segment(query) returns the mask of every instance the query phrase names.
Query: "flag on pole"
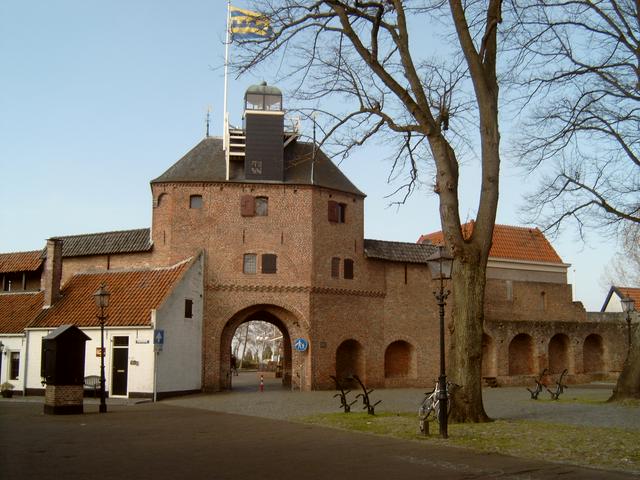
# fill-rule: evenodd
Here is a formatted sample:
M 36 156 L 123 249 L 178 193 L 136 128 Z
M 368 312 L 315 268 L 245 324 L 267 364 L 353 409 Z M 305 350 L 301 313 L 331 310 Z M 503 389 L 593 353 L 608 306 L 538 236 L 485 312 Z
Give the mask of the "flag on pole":
M 269 18 L 258 12 L 242 9 L 236 7 L 230 6 L 230 29 L 233 39 L 246 40 L 269 38 L 273 32 L 271 28 Z

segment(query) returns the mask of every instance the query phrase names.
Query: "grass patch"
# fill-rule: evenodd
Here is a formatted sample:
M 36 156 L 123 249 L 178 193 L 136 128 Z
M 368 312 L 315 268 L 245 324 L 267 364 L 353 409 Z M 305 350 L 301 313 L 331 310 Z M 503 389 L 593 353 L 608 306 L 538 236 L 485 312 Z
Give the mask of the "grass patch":
M 614 428 L 591 427 L 519 420 L 514 422 L 501 420 L 483 424 L 449 424 L 449 439 L 443 440 L 437 436 L 437 423 L 431 423 L 431 436 L 426 437 L 419 434 L 417 416 L 413 414 L 404 414 L 382 413 L 372 416 L 362 413 L 333 413 L 315 415 L 303 418 L 302 422 L 343 429 L 418 441 L 446 446 L 451 445 L 468 448 L 482 452 L 495 452 L 518 457 L 630 472 L 640 472 L 640 450 L 638 432 Z

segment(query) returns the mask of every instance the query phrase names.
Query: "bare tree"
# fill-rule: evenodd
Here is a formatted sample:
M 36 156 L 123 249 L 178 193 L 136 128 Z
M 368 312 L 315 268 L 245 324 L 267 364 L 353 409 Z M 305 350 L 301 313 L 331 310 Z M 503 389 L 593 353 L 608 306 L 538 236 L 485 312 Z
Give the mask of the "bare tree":
M 519 17 L 510 37 L 515 43 L 526 104 L 524 110 L 525 119 L 517 144 L 517 155 L 531 170 L 543 166 L 545 170 L 539 189 L 530 195 L 526 206 L 530 219 L 548 231 L 555 232 L 565 223 L 574 223 L 582 236 L 590 228 L 616 234 L 627 223 L 640 224 L 640 3 L 632 0 L 527 0 L 517 7 Z
M 557 231 L 565 222 L 575 222 L 582 237 L 589 228 L 620 235 L 627 261 L 639 256 L 640 206 L 640 3 L 636 0 L 527 0 L 517 10 L 520 16 L 510 37 L 517 43 L 519 62 L 528 101 L 524 109 L 527 120 L 519 142 L 519 154 L 532 170 L 540 166 L 550 168 L 543 177 L 540 188 L 530 196 L 528 208 L 534 213 L 533 220 L 549 231 Z M 631 352 L 616 386 L 614 399 L 640 396 L 640 336 L 636 335 Z
M 501 1 L 422 0 L 346 1 L 263 0 L 254 2 L 253 7 L 269 18 L 274 35 L 262 41 L 244 43 L 241 56 L 237 58 L 236 71 L 241 74 L 270 60 L 269 66 L 285 64 L 281 77 L 295 83 L 296 97 L 324 114 L 322 145 L 338 145 L 338 152 L 346 155 L 355 147 L 380 138 L 396 148 L 392 172 L 407 167 L 406 194 L 411 192 L 424 165 L 430 165 L 435 174 L 433 189 L 439 197 L 441 222 L 445 242 L 454 255 L 453 294 L 453 316 L 449 376 L 463 386 L 456 398 L 453 418 L 462 421 L 486 421 L 481 392 L 481 369 L 484 295 L 487 258 L 491 243 L 497 206 L 500 159 L 498 122 L 497 35 L 501 20 Z M 459 155 L 464 144 L 478 144 L 482 173 L 479 179 L 480 193 L 473 231 L 467 239 L 462 235 L 459 208 Z M 458 135 L 462 126 L 477 128 L 473 141 Z M 338 98 L 336 110 L 319 108 L 329 98 Z M 413 34 L 426 29 L 434 31 L 432 36 Z M 426 37 L 435 43 L 428 46 L 423 43 Z
M 620 237 L 620 250 L 615 256 L 612 261 L 603 274 L 602 279 L 603 286 L 608 289 L 611 285 L 633 287 L 640 287 L 640 224 L 635 224 L 627 223 L 622 230 Z

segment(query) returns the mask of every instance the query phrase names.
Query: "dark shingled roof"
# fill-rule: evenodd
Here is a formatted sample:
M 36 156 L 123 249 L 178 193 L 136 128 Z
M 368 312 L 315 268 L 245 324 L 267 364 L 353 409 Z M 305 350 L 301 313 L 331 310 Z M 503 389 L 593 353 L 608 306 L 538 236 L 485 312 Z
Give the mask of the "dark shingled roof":
M 150 232 L 150 228 L 143 228 L 134 230 L 116 231 L 88 234 L 54 237 L 63 240 L 62 257 L 70 257 L 92 255 L 101 255 L 121 253 L 147 252 L 152 248 Z M 46 258 L 46 248 L 42 256 Z
M 284 150 L 284 183 L 299 185 L 316 185 L 357 195 L 364 196 L 320 149 L 316 153 L 316 160 L 312 163 L 313 147 L 311 143 L 293 141 Z M 160 176 L 155 179 L 150 183 L 185 182 L 226 182 L 226 170 L 225 159 L 221 137 L 208 137 L 203 140 Z M 254 183 L 280 183 L 273 181 L 248 180 L 242 174 L 232 177 L 231 182 Z M 313 174 L 313 183 L 311 179 L 311 164 L 314 163 Z
M 423 244 L 365 239 L 364 242 L 364 253 L 368 258 L 410 263 L 427 263 L 427 259 L 437 250 L 437 246 Z

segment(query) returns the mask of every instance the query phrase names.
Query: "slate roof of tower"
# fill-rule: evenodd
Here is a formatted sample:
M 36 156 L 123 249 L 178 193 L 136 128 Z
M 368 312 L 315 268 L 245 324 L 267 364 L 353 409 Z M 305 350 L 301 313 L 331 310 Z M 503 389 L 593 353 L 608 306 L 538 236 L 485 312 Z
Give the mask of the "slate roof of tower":
M 494 228 L 492 246 L 488 257 L 493 258 L 563 264 L 562 260 L 550 243 L 538 228 L 532 228 L 496 224 Z M 433 233 L 422 235 L 418 241 L 420 243 L 443 244 L 443 233 L 439 231 Z M 474 221 L 462 225 L 463 234 L 467 239 L 473 230 Z
M 312 162 L 313 150 L 312 143 L 295 141 L 286 146 L 284 153 L 284 183 L 298 185 L 315 185 L 364 196 L 326 155 L 320 150 L 316 150 L 316 161 Z M 226 166 L 222 139 L 218 137 L 206 137 L 160 176 L 150 182 L 152 183 L 185 182 L 226 182 Z M 248 180 L 242 177 L 231 179 L 230 182 L 254 183 L 279 183 L 274 181 L 254 180 Z M 311 169 L 312 163 L 314 180 L 311 182 Z
M 365 255 L 369 258 L 400 262 L 413 263 L 427 263 L 427 259 L 435 252 L 436 247 L 432 245 L 378 240 L 364 239 L 364 249 Z
M 99 322 L 96 316 L 97 310 L 93 296 L 103 282 L 111 294 L 107 311 L 106 326 L 151 326 L 150 310 L 159 307 L 178 281 L 193 262 L 186 260 L 171 267 L 162 268 L 127 270 L 107 270 L 99 272 L 77 273 L 61 289 L 61 298 L 54 303 L 52 307 L 46 309 L 30 324 L 28 328 L 52 328 L 67 324 L 73 324 L 79 327 L 99 327 Z
M 41 250 L 37 250 L 35 251 L 16 252 L 8 253 L 0 253 L 0 273 L 35 271 L 39 269 L 42 264 Z
M 60 236 L 54 238 L 63 240 L 62 257 L 68 257 L 92 255 L 101 255 L 121 253 L 127 253 L 146 252 L 151 250 L 152 247 L 149 227 L 140 229 L 128 230 L 66 236 Z M 46 257 L 46 248 L 42 254 L 42 258 Z
M 0 334 L 20 334 L 36 317 L 41 311 L 43 306 L 44 296 L 44 292 L 21 292 L 17 293 L 12 293 L 0 294 Z

